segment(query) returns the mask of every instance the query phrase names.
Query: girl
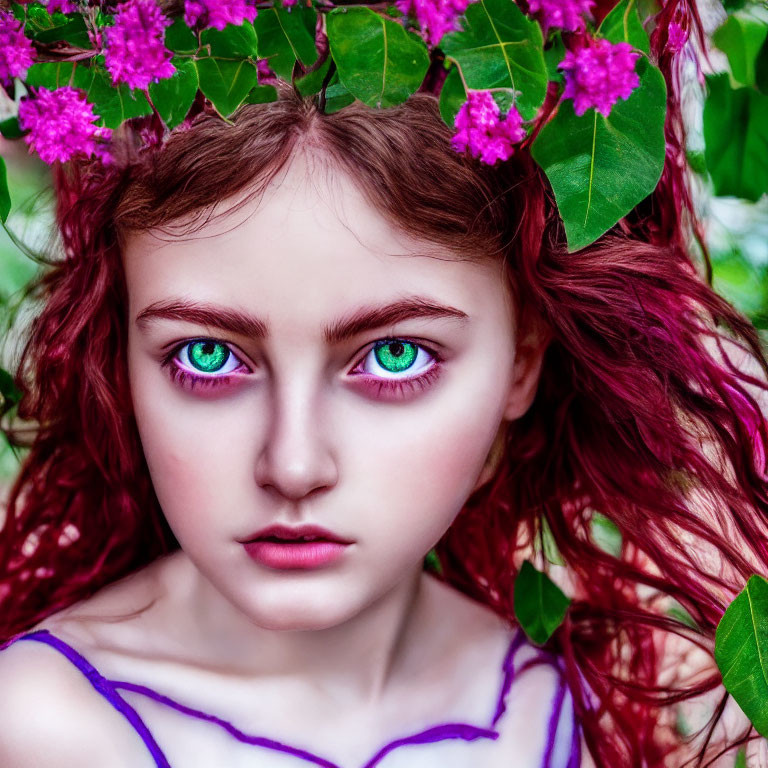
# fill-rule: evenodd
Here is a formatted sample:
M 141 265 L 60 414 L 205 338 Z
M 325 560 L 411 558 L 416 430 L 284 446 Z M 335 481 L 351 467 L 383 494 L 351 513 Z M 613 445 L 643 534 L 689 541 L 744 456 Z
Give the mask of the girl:
M 754 328 L 697 276 L 671 209 L 680 178 L 666 177 L 649 203 L 593 246 L 571 255 L 543 177 L 523 151 L 501 166 L 487 167 L 453 151 L 434 99 L 424 93 L 386 111 L 353 105 L 331 115 L 286 87 L 276 103 L 241 106 L 230 124 L 207 114 L 122 169 L 73 163 L 56 173 L 59 224 L 65 255 L 42 276 L 35 294 L 44 302 L 20 360 L 21 417 L 41 425 L 9 498 L 0 551 L 5 649 L 0 655 L 0 765 L 28 767 L 399 766 L 673 766 L 697 754 L 710 759 L 739 740 L 716 730 L 686 745 L 674 728 L 672 704 L 717 688 L 720 678 L 711 664 L 695 677 L 669 674 L 667 634 L 707 649 L 722 610 L 752 571 L 766 567 L 764 469 L 755 458 L 765 439 L 754 394 L 766 385 L 734 355 L 741 350 L 766 367 Z M 545 531 L 556 545 L 571 606 L 565 621 L 546 648 L 535 648 L 516 627 L 512 588 L 524 558 L 539 558 Z M 622 535 L 621 552 L 607 553 L 589 532 L 599 514 L 613 522 Z M 670 596 L 691 612 L 695 629 L 665 613 Z M 435 546 L 440 567 L 424 570 L 424 556 Z

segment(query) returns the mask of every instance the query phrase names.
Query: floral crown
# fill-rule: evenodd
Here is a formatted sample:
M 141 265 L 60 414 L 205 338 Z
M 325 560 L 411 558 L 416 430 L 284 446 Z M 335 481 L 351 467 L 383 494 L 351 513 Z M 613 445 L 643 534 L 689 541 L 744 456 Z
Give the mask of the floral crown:
M 200 111 L 214 111 L 225 120 L 242 104 L 277 100 L 276 80 L 288 81 L 304 96 L 314 96 L 325 113 L 337 111 L 357 100 L 375 109 L 401 104 L 419 89 L 436 95 L 443 120 L 453 129 L 452 146 L 489 164 L 507 160 L 520 144 L 528 148 L 551 182 L 571 251 L 584 247 L 608 230 L 654 190 L 664 169 L 666 97 L 665 77 L 651 59 L 647 26 L 653 26 L 653 17 L 642 21 L 635 0 L 622 0 L 596 25 L 594 0 L 488 0 L 394 0 L 394 4 L 344 4 L 323 0 L 189 0 L 181 4 L 141 0 L 47 0 L 47 4 L 15 2 L 0 10 L 0 81 L 17 113 L 0 124 L 5 138 L 22 138 L 48 163 L 65 162 L 76 156 L 94 157 L 105 164 L 114 163 L 113 136 L 124 122 L 141 124 L 141 142 L 158 145 L 174 130 L 183 130 Z M 675 21 L 665 27 L 664 51 L 678 51 L 688 35 Z M 0 216 L 9 203 L 0 159 Z

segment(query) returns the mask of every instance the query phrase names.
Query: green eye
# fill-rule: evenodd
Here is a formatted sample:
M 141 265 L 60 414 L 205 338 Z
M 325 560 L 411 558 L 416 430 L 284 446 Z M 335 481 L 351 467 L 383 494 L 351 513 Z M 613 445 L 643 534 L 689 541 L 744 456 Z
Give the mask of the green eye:
M 197 369 L 206 373 L 210 373 L 218 371 L 224 364 L 227 360 L 230 354 L 230 350 L 226 345 L 210 340 L 204 340 L 191 343 L 188 348 L 188 354 L 189 362 Z
M 418 351 L 417 345 L 407 342 L 396 340 L 389 340 L 377 344 L 374 348 L 374 354 L 379 365 L 389 372 L 396 373 L 410 368 L 413 364 L 417 357 Z

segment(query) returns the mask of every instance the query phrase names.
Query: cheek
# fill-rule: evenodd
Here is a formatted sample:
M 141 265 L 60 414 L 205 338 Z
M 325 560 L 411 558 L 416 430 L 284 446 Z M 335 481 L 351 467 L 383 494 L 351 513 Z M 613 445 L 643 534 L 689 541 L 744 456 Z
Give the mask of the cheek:
M 224 408 L 211 402 L 193 401 L 172 391 L 169 383 L 151 372 L 144 375 L 138 370 L 131 383 L 135 416 L 144 453 L 158 500 L 168 520 L 179 536 L 178 526 L 183 525 L 189 535 L 210 525 L 210 517 L 220 517 L 219 511 L 236 503 L 236 490 L 253 477 L 247 473 L 249 450 L 247 439 L 255 433 L 246 428 L 253 419 L 253 409 L 244 418 L 242 403 L 239 408 L 231 402 Z
M 472 491 L 494 439 L 500 420 L 500 404 L 497 399 L 476 400 L 471 387 L 424 406 L 409 407 L 408 411 L 383 413 L 378 419 L 360 418 L 346 425 L 351 438 L 345 462 L 357 485 L 361 509 L 372 509 L 376 531 L 372 539 L 384 541 L 402 537 L 403 529 L 428 547 L 441 536 L 459 512 Z

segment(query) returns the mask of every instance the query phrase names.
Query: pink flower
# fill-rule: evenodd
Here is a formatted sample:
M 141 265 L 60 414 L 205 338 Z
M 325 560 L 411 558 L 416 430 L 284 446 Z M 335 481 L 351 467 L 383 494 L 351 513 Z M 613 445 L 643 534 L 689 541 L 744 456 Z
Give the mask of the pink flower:
M 297 1 L 298 0 L 282 0 L 282 5 L 285 7 L 292 7 L 296 5 Z
M 271 68 L 267 58 L 257 59 L 257 80 L 259 84 L 275 82 L 277 78 L 275 73 Z
M 462 106 L 456 116 L 455 123 L 456 132 L 452 138 L 452 145 L 457 151 L 462 152 L 468 149 L 473 157 L 480 157 L 482 162 L 491 165 L 500 159 L 507 160 L 514 151 L 513 145 L 521 141 L 526 135 L 522 123 L 522 117 L 513 105 L 503 119 L 500 115 L 500 110 L 490 91 L 470 91 L 466 102 Z
M 203 28 L 212 27 L 222 31 L 229 24 L 240 26 L 247 20 L 253 22 L 258 13 L 255 7 L 255 0 L 185 0 L 185 21 L 188 26 L 192 27 L 201 22 Z
M 52 14 L 57 11 L 65 14 L 77 12 L 79 10 L 77 3 L 73 0 L 48 0 L 47 7 L 48 12 Z
M 585 21 L 584 16 L 590 14 L 595 0 L 529 0 L 529 9 L 532 14 L 538 14 L 545 31 L 552 27 L 559 28 L 569 31 L 582 31 L 585 27 Z
M 464 13 L 472 0 L 395 0 L 395 5 L 403 14 L 415 16 L 427 42 L 431 46 L 436 46 L 444 35 L 448 32 L 459 28 L 457 21 L 459 16 Z
M 87 102 L 83 91 L 68 86 L 51 91 L 45 88 L 38 88 L 35 98 L 26 98 L 21 100 L 18 111 L 19 124 L 22 129 L 29 132 L 25 137 L 25 141 L 47 163 L 58 161 L 65 162 L 77 154 L 96 155 L 107 161 L 109 156 L 103 143 L 111 137 L 111 129 L 92 124 L 99 117 L 93 113 L 93 106 Z
M 635 65 L 640 53 L 632 51 L 630 43 L 622 42 L 613 44 L 603 39 L 590 40 L 587 45 L 576 52 L 568 51 L 558 67 L 564 71 L 566 83 L 562 98 L 573 98 L 575 115 L 582 115 L 588 109 L 593 107 L 604 116 L 608 117 L 613 106 L 619 98 L 626 99 L 639 84 L 639 78 L 635 70 Z
M 35 51 L 31 41 L 24 34 L 21 22 L 16 20 L 11 11 L 0 11 L 0 84 L 9 83 L 15 77 L 23 77 L 27 70 L 33 63 L 35 56 Z
M 670 52 L 675 53 L 679 52 L 686 44 L 688 37 L 688 32 L 681 27 L 678 23 L 673 21 L 669 25 L 667 43 L 667 48 Z
M 171 23 L 170 19 L 164 15 L 155 0 L 126 0 L 118 6 L 114 26 L 106 28 L 105 33 L 106 40 L 105 63 L 115 85 L 124 82 L 131 88 L 147 89 L 150 83 L 171 77 L 176 70 L 170 60 L 173 54 L 164 44 L 164 31 Z

